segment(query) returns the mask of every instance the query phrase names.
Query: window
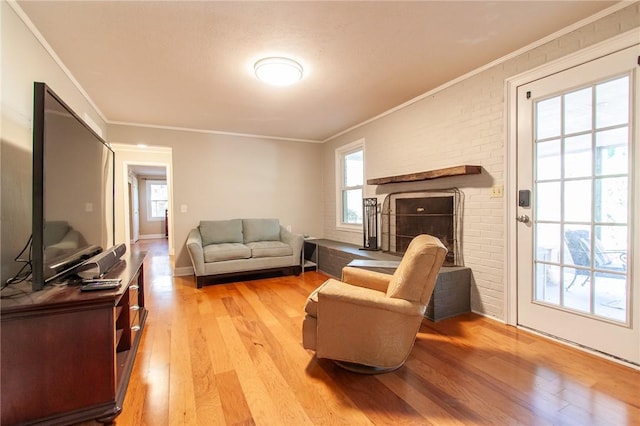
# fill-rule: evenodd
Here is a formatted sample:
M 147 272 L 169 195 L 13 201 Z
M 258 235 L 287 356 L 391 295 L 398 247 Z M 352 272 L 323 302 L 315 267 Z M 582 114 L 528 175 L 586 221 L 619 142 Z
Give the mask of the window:
M 167 186 L 166 181 L 154 180 L 146 180 L 147 206 L 147 220 L 161 220 L 165 218 L 165 211 L 167 208 Z
M 362 207 L 364 175 L 364 140 L 361 140 L 342 147 L 336 150 L 337 192 L 337 226 L 348 229 L 361 230 L 363 212 Z

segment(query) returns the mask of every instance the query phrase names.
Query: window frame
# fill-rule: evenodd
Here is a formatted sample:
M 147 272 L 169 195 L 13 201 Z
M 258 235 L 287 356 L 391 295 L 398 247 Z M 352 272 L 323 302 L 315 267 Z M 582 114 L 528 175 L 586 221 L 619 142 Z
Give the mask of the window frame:
M 145 182 L 145 192 L 146 190 L 145 196 L 146 200 L 145 201 L 147 207 L 146 212 L 147 221 L 161 221 L 165 219 L 165 216 L 157 217 L 152 216 L 152 202 L 155 201 L 151 199 L 151 185 L 157 185 L 164 184 L 167 189 L 167 199 L 165 200 L 168 206 L 168 185 L 166 180 L 147 179 Z
M 363 199 L 365 195 L 365 160 L 366 156 L 365 147 L 365 140 L 364 138 L 336 148 L 335 153 L 335 165 L 336 179 L 335 183 L 336 225 L 337 230 L 352 232 L 362 232 L 363 223 L 347 223 L 343 222 L 344 213 L 343 192 L 346 190 L 361 189 Z M 348 187 L 344 186 L 344 163 L 345 157 L 358 151 L 362 151 L 362 169 L 363 174 L 362 179 L 362 185 L 350 186 Z

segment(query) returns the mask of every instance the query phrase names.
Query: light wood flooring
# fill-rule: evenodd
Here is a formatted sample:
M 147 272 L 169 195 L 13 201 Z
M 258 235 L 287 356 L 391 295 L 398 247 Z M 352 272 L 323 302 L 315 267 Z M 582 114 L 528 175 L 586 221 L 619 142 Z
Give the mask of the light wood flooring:
M 116 420 L 117 425 L 355 425 L 359 424 L 474 425 L 640 425 L 640 372 L 473 314 L 465 315 L 435 323 L 425 319 L 414 348 L 405 366 L 395 372 L 373 376 L 359 375 L 342 370 L 329 361 L 317 359 L 300 345 L 304 303 L 308 294 L 327 278 L 322 273 L 308 272 L 297 277 L 282 277 L 209 286 L 197 290 L 194 277 L 171 277 L 171 262 L 163 240 L 138 243 L 140 249 L 149 250 L 145 265 L 148 318 L 121 415 Z

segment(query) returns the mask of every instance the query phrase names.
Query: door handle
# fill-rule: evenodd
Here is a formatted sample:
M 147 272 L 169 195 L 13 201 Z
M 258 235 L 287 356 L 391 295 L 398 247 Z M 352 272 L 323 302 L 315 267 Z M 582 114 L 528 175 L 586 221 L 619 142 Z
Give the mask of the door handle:
M 526 224 L 530 222 L 530 219 L 528 215 L 524 215 L 524 214 L 517 217 L 516 218 L 517 221 L 522 223 Z

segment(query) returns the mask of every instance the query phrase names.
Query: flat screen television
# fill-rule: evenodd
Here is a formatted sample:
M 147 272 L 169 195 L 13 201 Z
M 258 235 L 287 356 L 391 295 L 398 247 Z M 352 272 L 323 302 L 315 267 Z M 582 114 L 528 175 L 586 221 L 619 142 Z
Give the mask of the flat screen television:
M 34 82 L 33 144 L 32 233 L 31 257 L 33 290 L 40 290 L 48 283 L 72 273 L 77 266 L 106 248 L 114 245 L 115 236 L 114 187 L 115 154 L 104 140 L 81 119 L 73 110 L 44 83 Z

